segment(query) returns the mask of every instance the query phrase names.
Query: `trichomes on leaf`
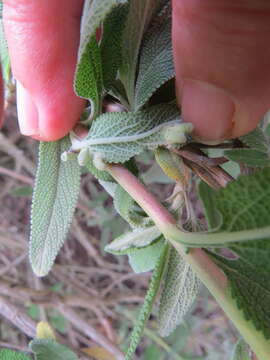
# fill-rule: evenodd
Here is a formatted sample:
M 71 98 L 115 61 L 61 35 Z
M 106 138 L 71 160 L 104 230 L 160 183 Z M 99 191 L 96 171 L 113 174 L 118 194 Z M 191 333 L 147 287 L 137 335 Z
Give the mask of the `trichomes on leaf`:
M 212 291 L 215 297 L 215 290 L 208 286 L 215 274 L 206 268 L 203 276 L 195 269 L 200 257 L 192 256 L 198 253 L 208 257 L 209 263 L 218 265 L 225 275 L 228 282 L 226 289 L 226 301 L 231 301 L 229 308 L 235 311 L 237 303 L 247 329 L 244 334 L 257 354 L 259 360 L 267 360 L 264 354 L 270 353 L 270 343 L 262 337 L 270 339 L 270 301 L 268 228 L 270 224 L 270 199 L 269 140 L 265 123 L 253 132 L 235 141 L 223 144 L 210 152 L 205 145 L 196 143 L 191 136 L 193 128 L 191 124 L 183 123 L 176 102 L 173 85 L 174 71 L 171 38 L 171 11 L 170 2 L 166 0 L 85 0 L 81 26 L 81 38 L 73 88 L 77 95 L 88 100 L 88 106 L 81 122 L 85 124 L 87 136 L 81 139 L 73 132 L 67 137 L 56 142 L 40 144 L 39 161 L 32 206 L 30 250 L 30 260 L 34 271 L 39 277 L 48 274 L 62 245 L 72 219 L 79 192 L 81 165 L 94 175 L 113 198 L 115 209 L 130 225 L 130 231 L 111 242 L 104 250 L 117 255 L 127 255 L 134 272 L 154 271 L 139 319 L 131 337 L 131 343 L 125 359 L 131 359 L 142 335 L 145 324 L 150 315 L 155 298 L 160 300 L 158 318 L 161 336 L 167 336 L 184 319 L 199 291 L 200 278 Z M 146 151 L 153 153 L 157 163 L 175 185 L 170 196 L 160 204 L 153 199 L 139 180 L 143 175 L 136 165 L 137 156 Z M 194 234 L 197 242 L 192 242 L 192 231 L 198 228 L 198 215 L 191 201 L 190 190 L 194 180 L 199 177 L 208 184 L 201 183 L 198 188 L 208 225 L 203 228 L 203 233 Z M 51 340 L 34 340 L 30 345 L 37 359 L 45 359 L 43 354 L 49 352 L 52 357 L 63 350 L 65 357 L 57 357 L 74 360 L 76 356 Z M 133 186 L 141 189 L 141 193 L 132 190 L 128 192 L 121 184 L 123 179 L 116 176 L 112 170 L 115 166 L 132 174 Z M 264 236 L 256 241 L 244 235 L 241 241 L 235 241 L 234 234 L 239 231 L 252 230 L 259 232 L 264 227 Z M 240 168 L 253 174 L 237 178 L 235 173 L 228 174 L 222 166 L 226 161 L 228 170 L 234 162 L 240 163 Z M 222 234 L 224 241 L 215 248 L 211 232 Z M 118 112 L 104 113 L 104 102 L 116 105 Z M 1 57 L 5 77 L 9 71 L 9 62 L 4 52 Z M 193 251 L 183 240 L 188 233 L 193 247 L 206 249 Z M 239 346 L 235 352 L 234 359 L 242 352 L 245 360 L 245 351 Z M 186 262 L 186 254 L 190 254 L 194 266 Z M 166 208 L 172 210 L 173 216 L 168 215 Z M 169 90 L 173 96 L 163 96 Z M 2 34 L 0 43 L 3 48 Z

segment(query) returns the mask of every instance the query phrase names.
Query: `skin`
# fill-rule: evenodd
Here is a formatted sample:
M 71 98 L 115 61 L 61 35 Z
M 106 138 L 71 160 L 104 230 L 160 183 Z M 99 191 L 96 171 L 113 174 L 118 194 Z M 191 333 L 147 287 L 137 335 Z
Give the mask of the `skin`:
M 0 126 L 2 125 L 3 119 L 4 102 L 4 93 L 3 84 L 2 75 L 1 66 L 0 69 Z
M 270 37 L 270 4 L 268 0 L 173 0 L 173 43 L 176 74 L 177 95 L 178 101 L 182 106 L 182 113 L 185 121 L 192 122 L 195 126 L 195 136 L 206 142 L 218 142 L 226 138 L 237 137 L 253 129 L 269 107 L 270 99 L 270 49 L 267 45 Z M 10 52 L 13 72 L 18 82 L 18 111 L 21 133 L 43 140 L 55 140 L 65 135 L 77 122 L 84 105 L 84 101 L 76 97 L 72 87 L 79 37 L 79 25 L 83 0 L 4 0 L 4 24 Z

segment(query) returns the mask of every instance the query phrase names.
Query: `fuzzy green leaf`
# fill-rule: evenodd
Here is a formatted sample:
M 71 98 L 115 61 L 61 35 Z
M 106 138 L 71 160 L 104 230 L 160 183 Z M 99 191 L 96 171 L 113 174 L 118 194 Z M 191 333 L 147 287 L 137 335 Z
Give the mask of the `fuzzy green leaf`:
M 157 7 L 158 1 L 154 0 L 129 0 L 129 11 L 126 26 L 123 34 L 122 53 L 122 60 L 123 58 L 122 66 L 120 72 L 121 79 L 125 87 L 128 98 L 132 110 L 134 103 L 134 96 L 135 80 L 138 58 L 139 53 L 141 44 L 145 30 L 146 30 Z
M 113 9 L 118 5 L 123 4 L 127 2 L 126 0 L 85 0 L 83 14 L 81 24 L 81 35 L 79 53 L 79 59 L 80 59 L 92 37 L 96 35 L 97 30 L 108 14 L 110 14 Z
M 115 254 L 127 254 L 129 249 L 140 248 L 144 248 L 149 245 L 157 239 L 161 234 L 160 230 L 155 226 L 151 226 L 144 229 L 136 229 L 120 236 L 114 240 L 109 244 L 105 248 L 106 251 Z
M 269 148 L 269 138 L 266 134 L 261 127 L 257 127 L 257 128 L 246 135 L 241 137 L 240 138 L 241 141 L 252 149 L 257 150 L 263 152 L 267 152 Z
M 181 122 L 178 108 L 173 104 L 161 104 L 142 111 L 123 113 L 125 112 L 115 113 L 117 112 L 100 115 L 93 123 L 88 136 L 83 140 L 72 143 L 72 150 L 77 151 L 82 149 L 88 147 L 91 153 L 98 153 L 104 161 L 118 163 L 122 163 L 139 154 L 146 149 L 154 149 L 160 145 L 171 144 L 169 145 L 177 144 L 178 145 L 183 144 L 187 141 L 186 136 L 192 129 L 191 124 Z
M 236 148 L 224 151 L 224 154 L 227 158 L 236 162 L 241 162 L 248 166 L 255 167 L 263 167 L 270 166 L 270 154 L 269 150 L 270 144 L 270 140 L 265 131 L 261 127 L 257 127 L 256 129 L 244 136 L 240 137 L 240 140 L 250 148 Z
M 127 4 L 120 4 L 112 9 L 111 13 L 107 15 L 103 25 L 103 30 L 102 39 L 100 47 L 101 51 L 102 66 L 103 78 L 103 85 L 106 90 L 111 89 L 113 83 L 117 76 L 117 73 L 121 64 L 122 54 L 121 47 L 121 43 L 122 33 L 124 28 L 128 9 Z
M 135 93 L 135 109 L 138 110 L 147 102 L 156 90 L 175 75 L 172 52 L 171 33 L 171 10 L 170 7 L 165 11 L 156 19 L 154 24 L 146 34 L 144 41 L 142 45 L 142 50 L 140 58 L 138 77 L 137 77 Z
M 231 360 L 252 360 L 250 354 L 250 349 L 248 345 L 242 339 L 240 340 L 239 340 L 235 347 L 233 351 L 233 356 L 232 354 Z
M 269 276 L 270 268 L 269 256 L 270 250 L 270 239 L 265 239 L 243 242 L 233 243 L 229 248 L 238 257 L 232 260 L 216 253 L 212 256 L 219 267 L 220 266 L 229 278 L 231 287 L 232 295 L 236 300 L 238 305 L 243 311 L 246 318 L 252 320 L 257 329 L 262 331 L 266 338 L 270 338 L 270 329 L 269 325 L 270 311 L 270 280 Z M 207 212 L 219 211 L 223 219 L 223 223 L 220 230 L 229 232 L 241 230 L 257 229 L 270 225 L 270 169 L 267 168 L 248 176 L 241 176 L 238 180 L 231 183 L 224 189 L 217 192 L 211 207 L 205 206 Z
M 118 185 L 115 192 L 114 197 L 114 206 L 119 215 L 129 223 L 131 227 L 136 228 L 142 228 L 152 223 L 151 219 L 148 217 L 143 216 L 136 211 L 139 210 L 140 212 L 140 208 L 136 209 L 135 206 L 135 202 L 131 196 L 119 185 Z
M 235 149 L 225 150 L 224 153 L 225 157 L 236 162 L 244 163 L 248 166 L 255 167 L 263 167 L 270 166 L 270 157 L 268 153 L 264 152 L 254 149 L 244 148 L 240 148 L 242 149 Z
M 164 285 L 161 296 L 159 310 L 159 332 L 161 336 L 169 336 L 182 321 L 184 317 L 191 307 L 198 294 L 200 282 L 196 275 L 192 270 L 189 264 L 184 261 L 174 248 L 170 248 L 170 252 L 168 260 L 168 265 L 166 270 L 166 274 L 164 278 Z
M 91 104 L 91 113 L 90 120 L 94 118 L 100 111 L 101 105 L 101 99 L 103 87 L 103 79 L 102 58 L 101 49 L 97 42 L 96 33 L 101 24 L 116 6 L 126 3 L 126 0 L 85 0 L 83 14 L 81 24 L 81 34 L 76 73 L 75 76 L 75 83 L 74 85 L 77 95 L 90 100 Z M 112 44 L 106 36 L 110 46 Z M 106 79 L 108 74 L 106 72 Z M 106 66 L 107 71 L 109 70 Z
M 130 344 L 126 355 L 124 360 L 132 360 L 135 351 L 141 339 L 144 329 L 146 323 L 151 313 L 152 307 L 156 296 L 159 290 L 163 274 L 167 256 L 168 246 L 164 245 L 162 252 L 155 267 L 149 286 L 144 302 L 140 312 L 139 318 L 132 332 L 130 340 Z
M 80 182 L 80 168 L 76 160 L 62 162 L 60 158 L 62 153 L 70 147 L 70 142 L 68 137 L 56 142 L 48 142 L 40 143 L 39 154 L 39 160 L 32 205 L 31 228 L 30 251 L 30 259 L 34 272 L 39 276 L 43 276 L 47 274 L 51 268 L 57 254 L 63 243 L 73 216 L 79 192 Z
M 143 248 L 133 248 L 128 250 L 127 252 L 129 260 L 129 263 L 132 269 L 135 273 L 142 273 L 150 271 L 154 269 L 157 263 L 163 249 L 164 245 L 164 241 L 155 241 L 155 242 Z
M 16 352 L 12 350 L 6 349 L 0 349 L 0 359 L 3 360 L 30 360 L 30 357 L 27 356 L 22 353 Z
M 90 118 L 86 122 L 93 119 L 100 111 L 101 103 L 102 87 L 103 87 L 101 59 L 100 49 L 97 43 L 95 36 L 93 36 L 87 44 L 79 59 L 77 66 L 75 77 L 75 81 L 74 86 L 76 94 L 81 97 L 89 100 L 91 104 L 91 113 Z
M 59 344 L 52 340 L 44 339 L 35 339 L 31 341 L 29 345 L 31 350 L 34 352 L 35 356 L 35 360 L 78 360 L 78 356 L 66 347 L 60 344 Z
M 106 171 L 98 170 L 94 164 L 93 159 L 90 153 L 84 165 L 89 172 L 94 175 L 97 179 L 108 182 L 114 182 L 114 180 L 110 174 Z
M 212 189 L 209 185 L 202 181 L 200 181 L 198 187 L 198 192 L 205 211 L 206 218 L 208 225 L 209 229 L 215 229 L 215 230 L 219 229 L 222 223 L 222 217 L 215 207 L 215 201 L 216 191 Z

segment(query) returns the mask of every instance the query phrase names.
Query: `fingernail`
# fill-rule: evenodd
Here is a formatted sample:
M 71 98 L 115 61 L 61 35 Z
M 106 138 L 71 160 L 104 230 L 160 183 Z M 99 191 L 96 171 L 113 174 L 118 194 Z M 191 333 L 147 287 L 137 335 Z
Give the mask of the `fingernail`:
M 231 133 L 233 125 L 232 121 L 235 110 L 235 106 L 231 97 L 224 91 L 210 84 L 204 82 L 187 79 L 188 80 L 184 80 L 182 94 L 182 116 L 184 121 L 193 123 L 194 127 L 194 136 L 204 141 L 219 141 L 226 139 Z
M 38 111 L 32 99 L 30 94 L 28 92 L 18 80 L 17 82 L 17 105 L 18 119 L 20 131 L 23 135 L 30 136 L 39 136 L 38 117 Z

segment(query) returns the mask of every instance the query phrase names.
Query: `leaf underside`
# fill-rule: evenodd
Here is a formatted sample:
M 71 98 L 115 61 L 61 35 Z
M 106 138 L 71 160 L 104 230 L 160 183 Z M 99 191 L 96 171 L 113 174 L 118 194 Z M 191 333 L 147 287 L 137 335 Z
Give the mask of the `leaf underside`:
M 269 256 L 270 250 L 270 239 L 262 239 L 262 240 L 234 243 L 228 248 L 239 258 L 231 260 L 216 253 L 212 255 L 216 263 L 224 270 L 230 281 L 232 295 L 236 300 L 238 306 L 242 309 L 247 320 L 251 320 L 257 329 L 262 331 L 266 338 L 270 338 L 270 327 L 269 323 L 270 315 L 270 280 L 269 276 L 270 268 Z M 208 207 L 204 203 L 207 213 L 217 210 L 221 214 L 223 221 L 220 231 L 233 231 L 253 229 L 269 226 L 270 222 L 270 169 L 267 168 L 248 176 L 242 176 L 237 180 L 218 192 L 213 194 L 213 203 L 214 207 Z
M 45 276 L 51 268 L 57 254 L 64 242 L 65 237 L 72 219 L 78 197 L 80 184 L 80 168 L 76 160 L 71 160 L 63 163 L 60 158 L 61 154 L 71 146 L 68 137 L 56 142 L 52 142 L 40 143 L 39 156 L 39 161 L 32 204 L 31 223 L 30 252 L 30 262 L 35 273 L 39 276 Z
M 159 332 L 161 336 L 169 336 L 182 321 L 187 312 L 189 311 L 198 294 L 200 282 L 196 275 L 193 271 L 189 264 L 185 262 L 174 248 L 170 248 L 170 252 L 165 276 L 164 277 L 164 286 L 162 290 L 159 309 Z
M 171 37 L 171 8 L 169 7 L 156 19 L 154 19 L 154 23 L 146 34 L 143 42 L 135 91 L 135 109 L 138 110 L 147 102 L 157 89 L 163 85 L 164 83 L 173 78 L 175 74 L 173 61 Z
M 180 123 L 179 109 L 173 104 L 161 104 L 142 111 L 125 113 L 121 112 L 107 113 L 100 116 L 94 121 L 91 128 L 87 139 L 90 152 L 95 152 L 100 153 L 105 161 L 110 162 L 119 162 L 123 163 L 148 148 L 153 149 L 168 142 L 164 137 L 162 130 L 174 122 Z
M 154 301 L 159 289 L 166 261 L 167 254 L 168 248 L 165 244 L 164 247 L 156 265 L 151 279 L 147 293 L 144 300 L 144 303 L 140 311 L 139 317 L 137 322 L 132 332 L 130 340 L 130 344 L 124 360 L 132 360 L 135 351 L 141 339 L 145 325 L 150 315 Z

